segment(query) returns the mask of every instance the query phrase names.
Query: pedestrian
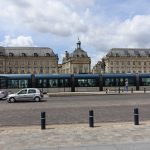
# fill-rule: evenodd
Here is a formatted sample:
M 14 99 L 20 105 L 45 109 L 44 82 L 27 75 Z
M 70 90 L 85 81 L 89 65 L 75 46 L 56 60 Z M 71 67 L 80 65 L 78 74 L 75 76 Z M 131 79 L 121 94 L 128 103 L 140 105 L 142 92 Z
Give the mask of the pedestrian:
M 125 80 L 125 91 L 128 92 L 128 80 Z

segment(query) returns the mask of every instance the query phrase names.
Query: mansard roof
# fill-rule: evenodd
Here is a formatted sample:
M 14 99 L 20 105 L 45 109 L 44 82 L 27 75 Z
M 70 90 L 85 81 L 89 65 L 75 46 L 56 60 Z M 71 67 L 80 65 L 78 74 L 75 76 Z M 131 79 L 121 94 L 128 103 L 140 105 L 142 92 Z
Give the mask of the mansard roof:
M 108 53 L 106 56 L 139 56 L 137 57 L 144 56 L 150 56 L 150 49 L 146 48 L 112 48 Z
M 45 47 L 0 47 L 0 52 L 3 52 L 6 56 L 10 56 L 8 55 L 13 54 L 15 56 L 22 56 L 22 54 L 25 54 L 27 56 L 34 56 L 36 53 L 38 57 L 39 56 L 47 56 L 47 54 L 50 54 L 50 56 L 55 56 L 55 54 L 51 48 Z

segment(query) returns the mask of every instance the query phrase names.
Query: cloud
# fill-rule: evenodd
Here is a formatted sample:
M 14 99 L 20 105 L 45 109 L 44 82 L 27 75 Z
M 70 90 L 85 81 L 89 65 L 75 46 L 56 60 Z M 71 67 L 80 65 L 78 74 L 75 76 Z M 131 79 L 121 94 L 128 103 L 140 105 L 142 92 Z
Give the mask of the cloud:
M 8 35 L 6 36 L 5 37 L 4 41 L 0 42 L 0 45 L 6 47 L 10 46 L 15 47 L 19 46 L 22 47 L 27 47 L 25 46 L 30 47 L 31 46 L 32 47 L 36 46 L 33 41 L 31 37 L 29 36 L 19 36 L 16 38 L 12 38 L 12 37 Z
M 88 28 L 85 21 L 82 18 L 79 13 L 69 6 L 63 3 L 62 1 L 58 0 L 55 1 L 51 0 L 45 0 L 44 2 L 41 0 L 26 0 L 26 2 L 22 1 L 21 3 L 19 0 L 15 1 L 12 1 L 8 0 L 2 4 L 0 4 L 0 8 L 6 7 L 4 8 L 6 9 L 2 9 L 0 16 L 1 18 L 5 19 L 9 19 L 15 24 L 17 20 L 17 24 L 24 26 L 36 31 L 43 33 L 49 33 L 47 32 L 61 36 L 68 36 L 73 34 L 77 32 L 82 33 L 87 32 Z
M 111 24 L 107 25 L 99 25 L 99 27 L 93 26 L 89 29 L 89 31 L 86 35 L 82 34 L 81 39 L 81 40 L 94 47 L 99 51 L 108 51 L 108 49 L 115 47 L 125 47 L 144 48 L 149 48 L 150 46 L 150 32 L 148 32 L 150 29 L 150 15 L 137 15 L 130 19 L 128 19 L 122 22 L 112 22 Z

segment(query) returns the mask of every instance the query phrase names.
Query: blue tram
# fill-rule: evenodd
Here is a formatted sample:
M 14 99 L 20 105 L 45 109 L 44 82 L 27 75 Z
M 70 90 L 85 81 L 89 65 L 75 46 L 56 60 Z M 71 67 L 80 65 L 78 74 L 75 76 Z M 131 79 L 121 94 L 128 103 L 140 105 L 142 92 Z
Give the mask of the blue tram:
M 102 91 L 108 89 L 117 90 L 118 88 L 123 89 L 125 85 L 125 81 L 128 80 L 129 86 L 129 91 L 132 87 L 135 90 L 142 90 L 145 88 L 150 91 L 150 74 L 0 74 L 0 89 L 8 89 L 13 91 L 17 91 L 18 89 L 30 87 L 35 87 L 40 89 L 44 92 L 65 92 L 94 91 Z

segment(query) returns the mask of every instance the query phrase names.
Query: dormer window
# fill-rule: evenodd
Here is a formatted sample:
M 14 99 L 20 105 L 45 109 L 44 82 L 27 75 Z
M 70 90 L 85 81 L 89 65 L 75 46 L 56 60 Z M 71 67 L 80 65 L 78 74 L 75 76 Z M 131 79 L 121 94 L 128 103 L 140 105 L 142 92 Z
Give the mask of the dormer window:
M 34 57 L 38 57 L 38 54 L 36 53 L 34 53 Z
M 27 55 L 24 53 L 22 53 L 22 56 L 25 57 Z
M 119 55 L 120 54 L 116 53 L 116 57 L 119 57 Z
M 49 57 L 50 57 L 50 53 L 46 53 L 46 56 Z
M 141 57 L 140 53 L 138 53 L 137 56 L 140 57 Z
M 13 53 L 9 53 L 9 57 L 10 55 L 11 57 L 15 55 Z
M 0 56 L 4 56 L 3 52 L 0 52 Z

